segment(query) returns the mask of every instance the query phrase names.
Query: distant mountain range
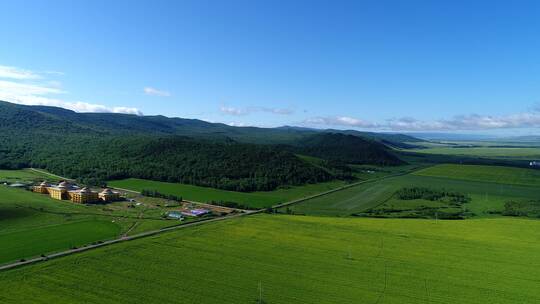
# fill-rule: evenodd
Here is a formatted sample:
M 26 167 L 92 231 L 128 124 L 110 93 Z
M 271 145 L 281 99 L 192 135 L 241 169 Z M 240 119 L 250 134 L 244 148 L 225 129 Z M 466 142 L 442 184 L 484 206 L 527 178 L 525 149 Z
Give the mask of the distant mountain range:
M 79 113 L 58 107 L 18 105 L 0 101 L 0 108 L 2 112 L 10 111 L 11 115 L 16 112 L 29 114 L 39 123 L 43 122 L 48 129 L 56 125 L 69 126 L 75 130 L 85 130 L 95 132 L 111 134 L 143 134 L 166 135 L 177 135 L 193 137 L 220 138 L 229 138 L 240 142 L 257 143 L 287 144 L 307 135 L 322 133 L 337 133 L 358 136 L 397 145 L 401 144 L 418 142 L 422 140 L 409 135 L 386 133 L 363 132 L 354 130 L 317 129 L 287 126 L 273 128 L 243 127 L 231 126 L 221 123 L 212 123 L 196 119 L 172 118 L 161 116 L 140 116 L 127 114 L 107 113 Z
M 407 136 L 409 136 L 429 141 L 476 141 L 474 140 L 483 141 L 492 140 L 497 138 L 496 136 L 479 134 L 473 134 L 451 133 L 427 132 L 419 132 L 417 133 L 407 133 Z
M 281 185 L 309 183 L 339 178 L 351 178 L 351 172 L 342 165 L 351 164 L 395 165 L 403 163 L 388 146 L 397 147 L 406 147 L 422 140 L 407 135 L 335 130 L 320 130 L 285 126 L 276 128 L 236 127 L 194 119 L 170 118 L 163 116 L 143 116 L 109 113 L 79 113 L 56 107 L 18 105 L 0 101 L 0 167 L 11 168 L 30 166 L 41 167 L 57 173 L 84 180 L 93 183 L 108 179 L 134 177 L 195 184 L 242 191 L 271 190 Z M 295 155 L 304 155 L 320 158 L 325 165 L 315 165 Z

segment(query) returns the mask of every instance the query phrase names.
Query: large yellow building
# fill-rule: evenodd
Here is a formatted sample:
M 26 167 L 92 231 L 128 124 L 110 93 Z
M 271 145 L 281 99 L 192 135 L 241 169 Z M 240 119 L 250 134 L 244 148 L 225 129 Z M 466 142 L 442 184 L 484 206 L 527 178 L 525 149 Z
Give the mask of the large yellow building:
M 36 186 L 33 186 L 33 191 L 39 193 L 43 194 L 47 194 L 49 193 L 47 188 L 51 186 L 46 182 L 45 181 L 40 184 Z
M 47 188 L 48 194 L 49 194 L 51 198 L 59 200 L 65 200 L 70 199 L 69 190 L 71 190 L 73 186 L 67 182 L 66 181 L 62 181 L 56 186 L 52 186 Z
M 98 196 L 99 196 L 99 199 L 105 202 L 108 202 L 117 201 L 120 199 L 120 195 L 118 192 L 114 192 L 111 190 L 107 188 L 100 192 Z
M 33 191 L 42 194 L 48 194 L 51 198 L 59 200 L 70 200 L 76 203 L 93 203 L 102 201 L 103 202 L 110 202 L 120 200 L 120 195 L 118 192 L 114 192 L 109 189 L 105 189 L 99 193 L 93 191 L 86 187 L 79 190 L 78 188 L 65 181 L 61 181 L 57 186 L 51 186 L 45 182 L 33 187 Z
M 97 192 L 94 192 L 89 189 L 85 187 L 84 189 L 74 191 L 70 191 L 69 194 L 71 201 L 77 203 L 91 203 L 96 202 L 99 200 Z

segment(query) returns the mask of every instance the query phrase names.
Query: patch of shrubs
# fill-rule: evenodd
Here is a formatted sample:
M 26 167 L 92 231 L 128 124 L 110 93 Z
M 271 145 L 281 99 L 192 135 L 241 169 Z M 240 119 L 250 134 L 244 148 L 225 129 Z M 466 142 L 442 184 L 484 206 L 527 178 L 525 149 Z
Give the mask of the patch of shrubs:
M 140 192 L 144 196 L 157 198 L 161 198 L 175 201 L 182 202 L 183 198 L 180 196 L 178 196 L 170 194 L 165 194 L 161 193 L 156 190 L 152 190 L 144 189 Z
M 505 203 L 504 208 L 502 215 L 509 216 L 519 216 L 536 218 L 540 218 L 540 201 L 523 201 L 521 202 L 512 201 Z
M 403 188 L 396 192 L 396 197 L 401 200 L 407 200 L 422 199 L 432 201 L 437 201 L 446 200 L 452 203 L 461 204 L 470 202 L 470 197 L 461 193 L 457 192 L 442 190 L 436 190 L 423 187 L 409 187 L 407 188 Z
M 401 201 L 414 200 L 422 200 L 426 201 L 437 202 L 431 206 L 425 203 L 419 202 L 419 204 L 407 207 L 401 206 L 395 202 L 391 204 L 384 204 L 378 207 L 370 209 L 360 213 L 352 214 L 352 216 L 362 216 L 386 218 L 427 218 L 450 219 L 464 219 L 473 215 L 463 205 L 470 202 L 470 197 L 458 192 L 431 189 L 423 187 L 409 187 L 398 190 L 393 196 Z

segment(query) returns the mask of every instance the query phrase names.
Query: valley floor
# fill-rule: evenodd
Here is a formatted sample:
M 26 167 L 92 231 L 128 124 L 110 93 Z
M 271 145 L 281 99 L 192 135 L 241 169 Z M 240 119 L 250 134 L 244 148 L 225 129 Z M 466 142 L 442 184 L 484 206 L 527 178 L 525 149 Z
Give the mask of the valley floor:
M 0 303 L 171 303 L 258 303 L 262 296 L 262 303 L 538 303 L 540 299 L 540 242 L 540 221 L 513 218 L 482 219 L 458 221 L 313 217 L 309 216 L 258 215 L 214 223 L 112 246 L 47 262 L 0 273 Z

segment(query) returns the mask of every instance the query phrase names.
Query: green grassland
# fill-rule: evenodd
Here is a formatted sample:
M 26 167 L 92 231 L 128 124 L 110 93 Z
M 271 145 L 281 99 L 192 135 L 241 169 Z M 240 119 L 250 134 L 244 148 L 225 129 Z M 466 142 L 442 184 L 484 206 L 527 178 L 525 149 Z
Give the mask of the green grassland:
M 540 303 L 540 264 L 540 221 L 511 218 L 485 219 L 457 221 L 313 217 L 274 215 L 258 215 L 217 223 L 213 223 L 107 247 L 26 267 L 0 272 L 0 303 L 219 303 L 258 303 L 261 294 L 263 303 L 401 303 Z
M 175 183 L 171 183 L 154 181 L 130 178 L 131 179 L 117 180 L 108 182 L 108 186 L 119 188 L 132 190 L 141 192 L 143 189 L 152 190 L 156 190 L 161 193 L 181 196 L 183 199 L 200 202 L 223 201 L 228 201 L 235 202 L 247 205 L 253 208 L 260 208 L 269 207 L 276 204 L 330 190 L 347 184 L 342 181 L 334 181 L 316 184 L 309 184 L 302 186 L 298 186 L 266 192 L 236 192 L 204 187 Z
M 540 159 L 540 147 L 532 147 L 528 148 L 520 147 L 491 147 L 487 146 L 483 147 L 458 147 L 438 146 L 434 145 L 426 149 L 411 149 L 406 151 L 431 154 L 450 155 L 478 157 L 498 158 L 507 159 L 524 159 L 529 160 Z
M 503 184 L 534 186 L 540 186 L 540 170 L 534 169 L 529 169 L 495 166 L 465 165 L 444 164 L 431 167 L 414 172 L 414 175 L 438 177 L 466 180 L 472 181 L 489 182 Z
M 376 207 L 358 214 L 360 216 L 382 217 L 387 218 L 447 218 L 449 213 L 451 215 L 456 214 L 460 214 L 464 212 L 461 207 L 455 206 L 449 206 L 443 202 L 439 201 L 431 201 L 422 199 L 408 200 L 391 199 Z M 424 213 L 421 211 L 427 211 Z
M 82 246 L 96 241 L 108 239 L 119 234 L 121 228 L 110 221 L 98 220 L 90 220 L 43 227 L 36 229 L 25 230 L 9 233 L 0 233 L 0 244 L 3 244 L 0 256 L 0 263 L 14 261 L 23 257 L 31 257 L 40 254 L 47 254 L 52 253 L 60 249 L 65 249 Z
M 153 210 L 146 210 L 142 208 L 127 208 L 124 203 L 117 203 L 109 205 L 82 205 L 64 201 L 53 200 L 48 196 L 0 185 L 0 264 L 62 250 L 91 243 L 95 241 L 115 238 L 125 233 L 137 222 L 138 226 L 129 233 L 131 234 L 145 230 L 155 229 L 176 224 L 176 221 L 161 220 L 158 214 L 152 214 Z M 9 173 L 14 176 L 18 171 Z
M 524 182 L 515 176 L 523 176 L 525 181 L 529 175 L 529 169 L 521 169 L 498 167 L 482 167 L 486 173 L 484 178 L 489 181 L 501 179 L 513 180 L 514 184 L 507 184 L 469 180 L 465 178 L 461 179 L 461 175 L 453 174 L 452 178 L 424 175 L 420 172 L 429 172 L 431 168 L 410 174 L 387 178 L 379 181 L 369 182 L 327 195 L 311 199 L 289 207 L 289 210 L 297 214 L 318 215 L 348 216 L 359 213 L 391 201 L 395 192 L 402 188 L 419 186 L 460 192 L 471 197 L 471 202 L 466 205 L 467 209 L 476 216 L 490 216 L 494 213 L 499 213 L 503 211 L 505 203 L 509 201 L 537 200 L 540 195 L 540 188 L 533 185 L 537 182 Z M 463 165 L 452 165 L 459 172 L 467 172 L 471 167 Z M 488 178 L 496 175 L 498 179 Z M 437 165 L 434 170 L 439 170 Z M 517 184 L 519 182 L 527 185 Z
M 129 178 L 130 179 L 108 181 L 108 185 L 115 188 L 131 190 L 139 192 L 143 190 L 155 190 L 163 194 L 168 194 L 175 195 L 187 200 L 205 203 L 215 201 L 225 201 L 234 202 L 249 206 L 256 209 L 269 207 L 278 204 L 324 192 L 350 184 L 347 182 L 338 180 L 315 184 L 309 184 L 298 186 L 284 187 L 273 191 L 261 192 L 237 192 L 177 183 L 173 183 L 154 181 L 141 179 Z M 410 172 L 418 167 L 415 165 L 408 165 L 392 167 L 385 167 L 358 165 L 353 165 L 352 168 L 356 171 L 354 175 L 358 180 L 376 180 L 386 176 Z
M 52 175 L 47 174 L 29 169 L 24 169 L 20 170 L 0 170 L 0 181 L 15 182 L 34 182 L 46 180 L 49 181 L 58 181 L 58 178 Z
M 416 187 L 412 188 L 402 188 L 392 196 L 392 198 L 377 206 L 355 215 L 359 216 L 363 216 L 389 218 L 424 218 L 447 219 L 464 219 L 470 217 L 471 215 L 467 208 L 470 198 L 465 194 L 449 191 L 444 191 L 421 187 Z

